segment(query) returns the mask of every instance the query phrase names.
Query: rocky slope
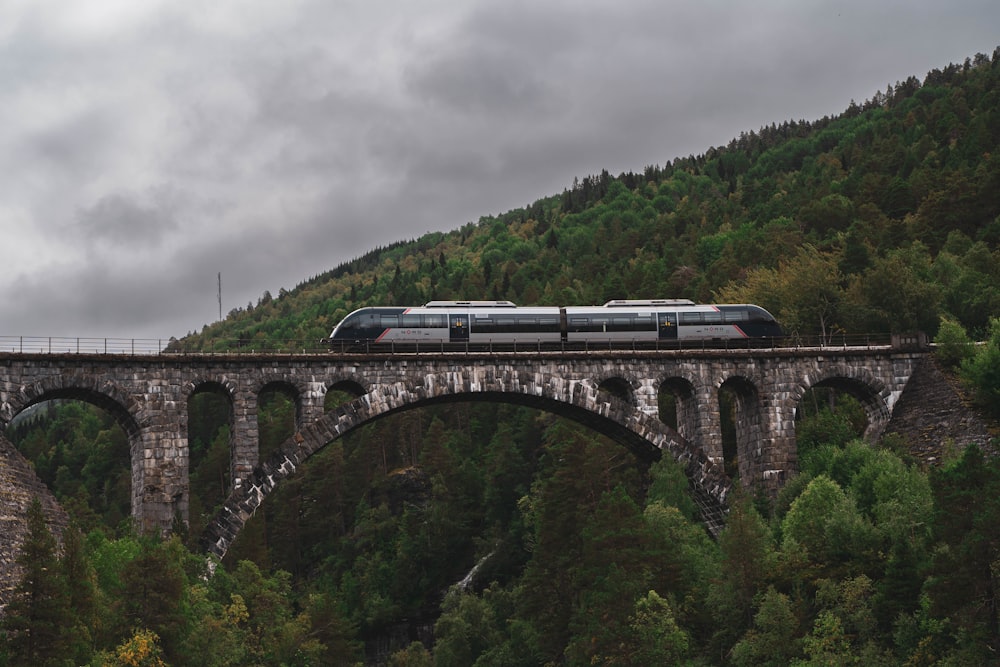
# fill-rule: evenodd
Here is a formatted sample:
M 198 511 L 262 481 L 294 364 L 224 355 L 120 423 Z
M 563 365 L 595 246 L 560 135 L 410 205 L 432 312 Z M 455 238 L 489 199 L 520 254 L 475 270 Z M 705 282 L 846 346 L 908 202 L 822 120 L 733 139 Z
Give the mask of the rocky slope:
M 44 483 L 37 477 L 32 466 L 1 433 L 0 436 L 0 609 L 6 606 L 20 578 L 20 569 L 16 563 L 27 530 L 26 519 L 29 507 L 35 497 L 39 498 L 50 525 L 59 540 L 68 522 L 68 517 Z
M 907 384 L 884 434 L 898 434 L 908 446 L 909 453 L 923 464 L 929 466 L 937 465 L 950 455 L 960 452 L 966 446 L 974 443 L 990 456 L 997 456 L 995 425 L 990 424 L 973 408 L 958 379 L 943 369 L 934 357 L 927 357 L 919 366 Z

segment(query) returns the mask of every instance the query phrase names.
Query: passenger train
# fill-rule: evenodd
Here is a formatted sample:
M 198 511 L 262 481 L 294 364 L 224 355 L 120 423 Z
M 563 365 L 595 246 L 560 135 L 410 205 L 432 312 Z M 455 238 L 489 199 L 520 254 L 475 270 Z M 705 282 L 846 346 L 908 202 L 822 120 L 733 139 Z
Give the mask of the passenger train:
M 612 347 L 677 346 L 696 341 L 709 343 L 742 340 L 749 342 L 783 337 L 783 331 L 772 315 L 762 308 L 752 304 L 713 305 L 696 303 L 685 299 L 651 299 L 647 300 L 612 300 L 601 306 L 519 307 L 509 301 L 432 301 L 418 307 L 366 307 L 352 312 L 334 328 L 326 342 L 334 349 L 445 348 L 452 346 L 498 349 L 534 346 L 540 347 L 586 348 L 592 346 Z

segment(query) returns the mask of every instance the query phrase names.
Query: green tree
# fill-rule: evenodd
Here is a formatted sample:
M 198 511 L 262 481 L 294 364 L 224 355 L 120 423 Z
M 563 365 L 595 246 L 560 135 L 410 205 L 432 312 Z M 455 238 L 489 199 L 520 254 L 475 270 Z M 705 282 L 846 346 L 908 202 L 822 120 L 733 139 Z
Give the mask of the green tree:
M 973 389 L 977 403 L 994 415 L 1000 415 L 1000 318 L 993 318 L 990 322 L 990 335 L 985 344 L 977 348 L 974 355 L 964 360 L 961 364 L 961 375 Z
M 958 321 L 942 315 L 935 340 L 936 345 L 935 356 L 947 367 L 954 368 L 958 367 L 967 359 L 971 358 L 975 351 L 973 344 L 965 329 Z
M 754 625 L 732 649 L 731 658 L 733 664 L 739 666 L 765 666 L 782 667 L 791 663 L 792 659 L 800 654 L 799 625 L 791 601 L 787 596 L 769 587 L 762 597 L 754 619 Z
M 648 665 L 660 665 L 677 664 L 689 653 L 691 646 L 690 636 L 678 625 L 670 604 L 655 591 L 650 591 L 647 595 L 638 599 L 635 605 L 635 613 L 629 620 L 629 644 L 624 656 L 628 660 L 623 664 Z
M 934 335 L 940 316 L 940 307 L 943 296 L 943 289 L 933 276 L 929 249 L 918 241 L 908 247 L 891 250 L 883 257 L 876 259 L 869 270 L 851 280 L 846 300 L 853 318 L 847 324 L 856 330 L 875 332 L 910 332 L 921 331 Z
M 67 647 L 66 629 L 74 626 L 66 583 L 57 556 L 57 543 L 48 526 L 39 499 L 35 496 L 28 507 L 27 520 L 27 531 L 17 559 L 22 575 L 4 615 L 3 628 L 6 635 L 11 662 L 15 665 L 62 665 L 70 656 Z
M 446 597 L 442 607 L 442 612 L 435 625 L 434 664 L 438 667 L 461 667 L 474 664 L 481 654 L 501 643 L 503 639 L 500 629 L 502 625 L 501 620 L 496 618 L 494 610 L 486 599 L 473 594 L 451 593 Z
M 127 562 L 121 575 L 123 597 L 122 601 L 123 617 L 128 627 L 152 630 L 160 638 L 166 658 L 172 661 L 179 655 L 181 642 L 188 629 L 187 601 L 188 585 L 187 576 L 182 566 L 181 554 L 186 552 L 178 539 L 174 537 L 164 542 L 147 540 L 141 543 L 141 551 L 135 558 Z
M 791 540 L 804 548 L 810 560 L 828 573 L 842 574 L 860 566 L 870 550 L 875 546 L 873 527 L 858 511 L 854 502 L 835 481 L 824 475 L 819 475 L 811 480 L 799 497 L 794 500 L 781 525 L 784 540 Z
M 712 611 L 712 616 L 716 621 L 714 643 L 721 644 L 721 650 L 726 651 L 751 627 L 757 600 L 774 577 L 776 566 L 776 554 L 770 529 L 755 508 L 751 497 L 744 493 L 738 493 L 731 504 L 725 527 L 718 540 L 722 558 L 717 577 L 713 580 L 708 597 L 708 603 Z
M 65 629 L 70 652 L 76 664 L 84 664 L 94 649 L 95 637 L 92 630 L 98 622 L 98 606 L 96 580 L 96 575 L 86 552 L 83 536 L 75 526 L 71 525 L 63 532 L 63 551 L 60 562 L 62 572 L 67 588 L 67 601 L 73 622 Z
M 744 282 L 732 282 L 715 293 L 716 300 L 723 303 L 756 303 L 766 308 L 776 316 L 786 331 L 805 336 L 819 335 L 825 341 L 841 326 L 839 313 L 844 295 L 837 254 L 822 251 L 811 245 L 804 245 L 794 257 L 781 261 L 776 268 L 759 267 L 749 271 Z
M 942 545 L 935 550 L 932 577 L 927 586 L 936 616 L 951 619 L 964 643 L 982 647 L 982 657 L 1000 652 L 1000 611 L 998 607 L 998 587 L 996 563 L 1000 561 L 1000 535 L 996 530 L 1000 517 L 1000 465 L 994 459 L 986 459 L 977 446 L 969 446 L 959 460 L 946 467 L 932 472 L 931 483 L 935 499 L 934 530 Z

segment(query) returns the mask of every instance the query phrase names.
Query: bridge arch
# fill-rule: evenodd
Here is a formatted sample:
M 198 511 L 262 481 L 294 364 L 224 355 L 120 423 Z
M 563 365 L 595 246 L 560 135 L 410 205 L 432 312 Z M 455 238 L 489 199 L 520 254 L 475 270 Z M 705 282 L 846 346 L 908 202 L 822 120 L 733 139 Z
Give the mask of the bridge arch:
M 691 484 L 695 500 L 709 529 L 714 532 L 721 530 L 730 483 L 718 465 L 670 427 L 621 400 L 598 390 L 593 383 L 566 383 L 556 377 L 522 383 L 511 377 L 478 378 L 481 382 L 457 371 L 425 377 L 423 384 L 418 386 L 401 382 L 374 387 L 371 391 L 329 412 L 284 442 L 274 456 L 254 469 L 249 477 L 236 487 L 202 536 L 208 551 L 221 559 L 245 524 L 268 495 L 306 460 L 334 440 L 372 421 L 408 410 L 440 403 L 467 401 L 497 401 L 529 406 L 563 416 L 583 424 L 627 447 L 637 455 L 651 461 L 666 453 L 684 465 Z
M 753 378 L 746 375 L 733 373 L 719 381 L 717 388 L 717 398 L 721 410 L 723 392 L 728 392 L 732 395 L 734 412 L 733 423 L 735 430 L 733 434 L 733 449 L 729 450 L 725 439 L 722 440 L 725 470 L 737 472 L 741 480 L 754 480 L 761 467 L 761 446 L 762 436 L 761 425 L 762 419 L 759 388 Z
M 597 390 L 600 392 L 606 392 L 616 398 L 633 406 L 636 406 L 636 401 L 635 392 L 639 384 L 619 375 L 610 375 L 600 380 L 597 384 Z
M 368 392 L 367 385 L 359 378 L 348 376 L 349 377 L 340 378 L 325 384 L 324 389 L 324 398 L 329 395 L 335 392 L 343 392 L 355 398 L 362 396 Z
M 115 382 L 104 377 L 81 373 L 77 374 L 61 374 L 46 376 L 11 393 L 0 407 L 0 430 L 6 427 L 15 416 L 29 407 L 46 401 L 63 399 L 76 400 L 92 404 L 108 413 L 125 432 L 129 447 L 131 481 L 131 510 L 133 516 L 139 516 L 143 501 L 145 450 L 150 438 L 146 434 L 154 419 L 151 413 L 143 409 L 134 396 L 122 390 Z
M 6 426 L 17 414 L 33 405 L 50 400 L 66 399 L 83 401 L 99 407 L 113 416 L 131 440 L 138 437 L 141 429 L 145 426 L 139 405 L 133 397 L 119 388 L 116 383 L 103 378 L 84 374 L 47 376 L 34 383 L 22 386 L 18 391 L 12 393 L 8 399 L 0 408 L 0 425 Z
M 698 403 L 696 399 L 696 390 L 694 382 L 686 377 L 674 375 L 668 375 L 657 379 L 657 393 L 658 415 L 665 424 L 673 426 L 681 436 L 689 440 L 694 440 L 698 430 Z
M 787 407 L 796 418 L 802 400 L 809 389 L 820 387 L 829 387 L 848 394 L 858 400 L 865 412 L 868 422 L 864 435 L 865 440 L 876 441 L 888 423 L 891 416 L 891 412 L 887 399 L 888 390 L 884 382 L 865 368 L 845 365 L 835 365 L 823 369 L 806 377 L 804 382 L 795 388 L 789 395 Z
M 290 401 L 294 405 L 295 413 L 295 423 L 297 427 L 303 423 L 304 413 L 303 398 L 307 393 L 307 389 L 300 387 L 297 383 L 286 380 L 270 380 L 251 387 L 251 392 L 255 394 L 257 399 L 257 405 L 261 406 L 261 397 L 270 394 L 280 394 Z

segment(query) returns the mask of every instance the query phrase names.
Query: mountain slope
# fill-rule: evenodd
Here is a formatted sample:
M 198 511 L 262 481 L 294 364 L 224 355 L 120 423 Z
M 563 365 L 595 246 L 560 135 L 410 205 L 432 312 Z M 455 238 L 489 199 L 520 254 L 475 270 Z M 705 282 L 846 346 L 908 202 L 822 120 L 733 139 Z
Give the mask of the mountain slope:
M 1000 234 L 1000 48 L 991 58 L 983 55 L 927 74 L 922 83 L 913 76 L 837 116 L 810 122 L 787 122 L 740 135 L 726 146 L 615 178 L 606 172 L 578 180 L 563 193 L 447 233 L 434 233 L 378 249 L 272 297 L 268 295 L 184 340 L 182 348 L 207 348 L 215 340 L 319 340 L 351 309 L 370 304 L 412 305 L 435 299 L 509 299 L 520 304 L 585 304 L 626 297 L 681 297 L 704 301 L 731 295 L 758 269 L 778 269 L 810 248 L 820 256 L 847 314 L 830 312 L 824 324 L 795 312 L 795 307 L 752 294 L 777 312 L 785 310 L 801 333 L 839 330 L 935 329 L 940 314 L 950 313 L 974 332 L 985 328 L 988 314 L 1000 312 L 998 245 Z M 891 303 L 916 301 L 911 310 L 900 311 Z M 905 286 L 919 288 L 916 294 L 900 293 Z M 876 280 L 878 290 L 863 288 Z

